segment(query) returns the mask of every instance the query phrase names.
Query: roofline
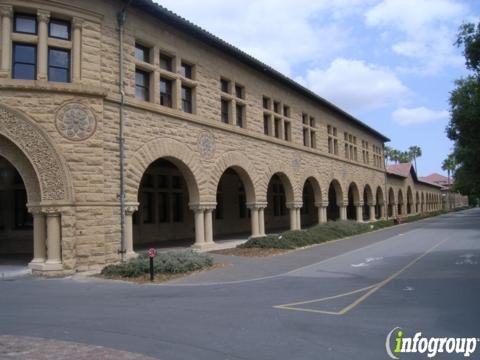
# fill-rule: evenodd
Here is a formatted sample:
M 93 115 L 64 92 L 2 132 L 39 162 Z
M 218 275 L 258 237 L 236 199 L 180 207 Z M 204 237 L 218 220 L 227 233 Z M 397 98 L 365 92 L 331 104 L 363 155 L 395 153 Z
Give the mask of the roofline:
M 276 70 L 216 36 L 160 5 L 150 0 L 134 0 L 131 5 L 144 11 L 173 26 L 203 42 L 216 48 L 227 54 L 232 56 L 249 66 L 289 87 L 326 107 L 336 113 L 348 118 L 351 122 L 370 133 L 380 138 L 385 142 L 389 142 L 390 139 L 350 114 L 291 79 Z
M 436 187 L 442 189 L 443 187 L 441 185 L 424 181 L 420 180 L 417 176 L 417 180 L 414 180 L 414 182 L 424 184 L 429 186 Z M 406 179 L 408 177 L 399 174 L 387 171 L 386 172 L 387 176 L 392 176 L 402 178 L 402 179 Z

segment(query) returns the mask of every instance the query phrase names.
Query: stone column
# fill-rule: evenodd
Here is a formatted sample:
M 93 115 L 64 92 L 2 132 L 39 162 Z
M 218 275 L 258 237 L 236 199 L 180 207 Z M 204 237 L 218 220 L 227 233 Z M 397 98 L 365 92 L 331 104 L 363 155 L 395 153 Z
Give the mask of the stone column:
M 125 249 L 125 258 L 128 259 L 136 257 L 138 255 L 134 252 L 133 245 L 133 213 L 139 208 L 136 206 L 126 206 L 125 209 L 125 245 L 124 243 Z
M 81 59 L 82 37 L 82 32 L 83 20 L 75 17 L 72 21 L 73 34 L 72 39 L 72 82 L 77 82 L 81 80 Z
M 213 245 L 214 244 L 213 237 L 213 228 L 212 215 L 213 209 L 211 208 L 206 208 L 204 214 L 204 221 L 205 239 L 205 244 L 209 245 Z
M 11 37 L 12 17 L 13 11 L 11 6 L 3 5 L 0 8 L 0 12 L 2 23 L 1 39 L 2 47 L 2 52 L 0 68 L 0 77 L 5 78 L 10 77 L 11 55 Z
M 204 216 L 204 210 L 199 208 L 195 209 L 193 209 L 194 211 L 195 223 L 195 243 L 193 246 L 196 248 L 200 248 L 204 247 L 205 237 L 205 231 L 204 227 L 205 223 Z
M 355 205 L 356 217 L 356 221 L 359 222 L 363 222 L 363 205 L 359 204 L 357 205 Z
M 45 216 L 40 210 L 36 209 L 31 211 L 33 218 L 33 239 L 34 255 L 33 260 L 29 263 L 29 267 L 33 269 L 37 268 L 45 263 L 46 253 L 46 223 Z
M 265 207 L 260 207 L 258 211 L 259 230 L 259 235 L 261 236 L 265 236 L 265 226 L 264 211 Z
M 290 207 L 289 209 L 290 223 L 290 230 L 296 230 L 297 226 L 296 224 L 297 220 L 296 212 L 294 207 Z
M 249 206 L 251 218 L 251 237 L 258 237 L 260 234 L 259 214 L 259 210 L 255 206 L 251 206 L 250 208 Z
M 318 222 L 319 224 L 324 223 L 327 221 L 327 205 L 329 204 L 319 203 L 315 203 L 316 208 L 317 206 L 318 216 Z
M 50 17 L 50 12 L 42 10 L 38 10 L 37 14 L 38 24 L 38 42 L 37 57 L 38 65 L 37 80 L 48 80 L 48 25 Z
M 340 207 L 339 205 L 340 219 L 341 220 L 347 220 L 347 207 L 345 205 L 341 205 Z
M 55 209 L 47 209 L 46 212 L 47 240 L 47 260 L 45 264 L 44 270 L 58 270 L 62 269 L 61 256 L 61 215 L 59 211 Z
M 375 205 L 369 205 L 369 210 L 370 214 L 368 215 L 370 215 L 369 219 L 370 221 L 374 221 L 376 220 L 375 213 Z
M 296 225 L 297 226 L 296 230 L 301 230 L 301 207 L 297 207 L 296 209 L 295 207 L 296 213 L 296 218 L 297 216 Z

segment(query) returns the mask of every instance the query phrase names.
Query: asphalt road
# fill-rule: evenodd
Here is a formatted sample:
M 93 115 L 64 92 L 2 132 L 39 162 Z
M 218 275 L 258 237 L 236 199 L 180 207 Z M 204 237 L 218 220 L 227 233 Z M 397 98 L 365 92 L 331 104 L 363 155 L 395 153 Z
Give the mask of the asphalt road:
M 97 345 L 169 359 L 386 359 L 385 339 L 390 330 L 400 326 L 408 336 L 420 331 L 427 337 L 480 337 L 480 209 L 474 209 L 427 220 L 267 259 L 231 259 L 232 265 L 167 285 L 140 285 L 92 280 L 58 279 L 22 279 L 0 282 L 0 334 L 19 335 L 57 339 Z M 424 356 L 402 354 L 401 358 L 428 358 Z M 462 354 L 435 358 L 463 358 Z M 480 358 L 480 348 L 471 358 Z

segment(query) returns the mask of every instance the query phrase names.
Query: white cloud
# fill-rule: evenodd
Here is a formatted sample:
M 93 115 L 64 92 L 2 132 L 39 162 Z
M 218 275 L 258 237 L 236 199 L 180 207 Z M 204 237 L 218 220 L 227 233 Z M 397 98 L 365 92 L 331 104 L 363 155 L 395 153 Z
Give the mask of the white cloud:
M 449 116 L 449 112 L 445 110 L 437 111 L 429 109 L 425 107 L 407 108 L 402 107 L 395 110 L 392 114 L 392 119 L 397 123 L 404 126 L 415 124 L 427 123 L 446 120 Z
M 196 0 L 156 0 L 162 5 L 204 28 L 287 75 L 292 75 L 294 66 L 301 64 L 328 61 L 351 43 L 352 39 L 351 29 L 347 18 L 364 12 L 365 5 L 377 0 L 281 0 L 245 0 L 241 1 L 205 0 L 200 3 Z
M 354 60 L 341 58 L 336 58 L 326 70 L 318 69 L 309 70 L 304 78 L 296 79 L 321 96 L 341 107 L 351 112 L 356 112 L 370 110 L 380 108 L 391 104 L 396 103 L 406 96 L 410 92 L 407 88 L 396 76 L 393 72 L 388 69 L 369 64 L 359 60 Z
M 409 71 L 431 74 L 436 73 L 447 66 L 463 66 L 463 59 L 453 45 L 458 27 L 468 14 L 468 8 L 463 4 L 450 0 L 384 0 L 366 12 L 365 19 L 367 26 L 377 27 L 391 33 L 390 37 L 393 41 L 391 48 L 395 53 L 420 62 L 420 64 L 411 66 Z M 408 71 L 408 68 L 403 67 L 402 71 Z

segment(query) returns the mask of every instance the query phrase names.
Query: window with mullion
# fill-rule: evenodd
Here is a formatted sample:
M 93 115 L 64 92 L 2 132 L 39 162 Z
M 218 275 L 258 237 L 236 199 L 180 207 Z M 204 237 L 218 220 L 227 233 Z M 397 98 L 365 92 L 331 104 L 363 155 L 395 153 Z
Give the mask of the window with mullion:
M 71 29 L 70 22 L 68 21 L 56 19 L 51 19 L 49 22 L 49 37 L 54 38 L 65 40 L 70 40 L 71 38 Z
M 149 99 L 149 73 L 141 70 L 137 69 L 135 73 L 135 92 L 136 98 L 137 98 L 144 101 L 148 101 Z
M 192 89 L 191 88 L 186 86 L 182 86 L 181 89 L 182 111 L 189 113 L 192 113 L 193 111 Z
M 23 44 L 19 43 L 13 43 L 13 54 L 12 58 L 13 62 L 12 71 L 12 78 L 16 79 L 35 80 L 36 78 L 37 52 L 36 45 Z
M 65 49 L 49 48 L 48 53 L 48 80 L 56 82 L 70 82 L 70 51 Z
M 172 80 L 161 78 L 160 81 L 160 101 L 161 105 L 169 107 L 172 107 Z
M 226 124 L 230 123 L 229 122 L 229 109 L 230 103 L 228 100 L 224 99 L 222 99 L 221 102 L 221 121 Z
M 14 22 L 13 31 L 17 33 L 22 33 L 36 35 L 38 30 L 37 21 L 37 19 L 35 15 L 25 14 L 15 14 L 14 18 Z

